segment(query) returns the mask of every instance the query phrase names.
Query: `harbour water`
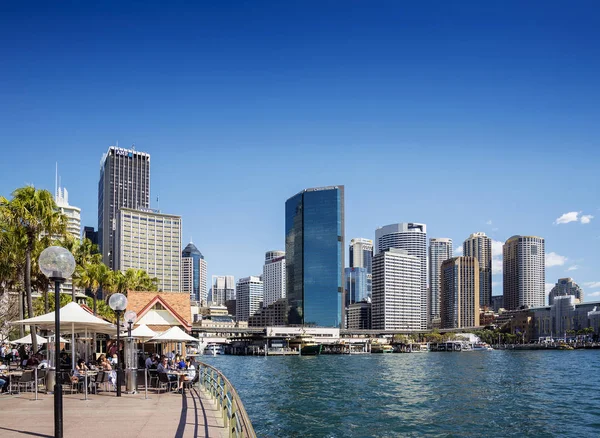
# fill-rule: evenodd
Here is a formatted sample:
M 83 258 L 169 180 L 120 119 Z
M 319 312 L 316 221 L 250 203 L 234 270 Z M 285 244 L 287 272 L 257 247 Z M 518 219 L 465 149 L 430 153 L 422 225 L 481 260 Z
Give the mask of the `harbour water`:
M 259 437 L 395 437 L 399 436 L 466 437 L 553 436 L 600 437 L 600 352 L 596 350 L 582 351 L 508 351 L 337 356 L 286 357 L 204 356 L 200 359 L 222 370 L 238 390 Z

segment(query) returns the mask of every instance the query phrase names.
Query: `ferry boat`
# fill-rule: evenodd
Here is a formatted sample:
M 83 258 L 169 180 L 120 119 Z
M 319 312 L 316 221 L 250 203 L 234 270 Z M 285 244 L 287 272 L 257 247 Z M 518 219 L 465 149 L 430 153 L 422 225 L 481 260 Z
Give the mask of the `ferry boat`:
M 205 348 L 204 350 L 204 354 L 207 355 L 213 355 L 213 356 L 218 354 L 220 355 L 224 354 L 224 350 L 222 345 L 216 344 L 208 344 Z
M 322 345 L 316 343 L 312 335 L 305 334 L 301 334 L 289 340 L 289 348 L 299 351 L 301 355 L 319 355 L 322 350 Z
M 382 344 L 375 342 L 371 344 L 371 353 L 392 353 L 394 350 L 392 345 L 386 344 Z
M 492 351 L 493 349 L 490 345 L 484 342 L 473 343 L 472 350 L 475 351 Z

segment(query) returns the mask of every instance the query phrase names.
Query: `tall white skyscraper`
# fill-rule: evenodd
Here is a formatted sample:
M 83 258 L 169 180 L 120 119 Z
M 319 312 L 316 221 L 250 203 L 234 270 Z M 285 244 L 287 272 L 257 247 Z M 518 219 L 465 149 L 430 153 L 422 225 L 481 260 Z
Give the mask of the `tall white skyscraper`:
M 120 208 L 117 220 L 117 231 L 115 237 L 115 268 L 122 271 L 129 269 L 143 269 L 152 277 L 158 277 L 159 290 L 166 292 L 180 292 L 181 268 L 181 216 L 163 214 L 152 210 L 139 210 Z
M 248 321 L 249 317 L 257 313 L 262 308 L 263 294 L 263 282 L 259 276 L 250 276 L 239 280 L 236 287 L 236 321 Z
M 479 270 L 480 278 L 479 282 L 480 288 L 480 307 L 491 307 L 492 287 L 492 240 L 482 232 L 478 232 L 470 235 L 463 243 L 463 255 L 477 258 L 479 265 Z
M 545 242 L 543 238 L 534 236 L 523 236 L 517 235 L 508 239 L 503 246 L 503 275 L 504 307 L 508 310 L 516 310 L 523 306 L 538 307 L 545 305 Z
M 55 202 L 59 211 L 67 217 L 67 232 L 71 235 L 78 241 L 81 239 L 81 212 L 80 208 L 70 205 L 68 198 L 68 192 L 66 188 L 62 188 L 57 185 L 55 195 Z M 73 290 L 72 278 L 68 278 L 62 285 L 61 290 L 64 293 L 71 294 Z
M 429 304 L 429 308 L 430 324 L 436 325 L 440 316 L 441 284 L 441 267 L 443 262 L 453 257 L 452 239 L 448 238 L 431 238 L 429 248 L 429 289 L 430 293 Z
M 265 259 L 265 263 L 263 267 L 263 277 L 264 297 L 263 306 L 266 307 L 278 300 L 286 297 L 286 268 L 285 251 L 274 250 L 266 252 Z
M 225 305 L 226 301 L 235 300 L 236 298 L 236 287 L 235 283 L 234 276 L 225 276 L 213 275 L 212 277 L 211 302 L 216 305 Z
M 406 250 L 408 254 L 419 258 L 420 262 L 421 288 L 421 330 L 426 330 L 428 325 L 428 307 L 427 278 L 427 244 L 426 225 L 417 223 L 399 223 L 385 226 L 376 229 L 375 236 L 375 255 L 390 248 L 394 248 Z
M 372 329 L 383 330 L 420 330 L 422 325 L 421 314 L 421 298 L 422 290 L 421 259 L 415 256 L 409 255 L 406 250 L 392 248 L 377 252 L 373 259 L 373 267 L 372 316 Z

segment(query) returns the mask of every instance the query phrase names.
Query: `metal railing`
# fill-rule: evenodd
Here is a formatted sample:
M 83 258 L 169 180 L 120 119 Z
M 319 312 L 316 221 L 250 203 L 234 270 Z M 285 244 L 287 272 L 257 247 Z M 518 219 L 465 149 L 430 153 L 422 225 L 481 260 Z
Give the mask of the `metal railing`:
M 256 436 L 253 427 L 240 398 L 232 384 L 229 381 L 219 370 L 207 364 L 201 362 L 197 362 L 198 372 L 198 385 L 203 387 L 208 394 L 216 401 L 218 406 L 222 413 L 223 420 L 228 430 L 230 438 L 234 437 L 239 438 L 255 438 Z

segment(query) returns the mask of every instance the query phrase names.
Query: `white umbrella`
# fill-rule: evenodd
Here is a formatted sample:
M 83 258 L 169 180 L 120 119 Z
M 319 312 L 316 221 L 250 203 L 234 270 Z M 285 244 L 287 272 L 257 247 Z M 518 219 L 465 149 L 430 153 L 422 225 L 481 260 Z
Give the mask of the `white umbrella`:
M 146 325 L 144 323 L 133 330 L 132 329 L 131 335 L 133 338 L 140 339 L 149 339 L 153 338 L 157 336 L 157 333 L 155 332 Z M 127 336 L 128 334 L 129 333 L 125 333 L 120 336 Z
M 73 336 L 75 332 L 85 332 L 87 338 L 87 332 L 92 331 L 107 334 L 114 334 L 116 331 L 116 326 L 91 314 L 75 302 L 71 302 L 59 309 L 61 324 L 67 331 L 69 327 Z M 13 325 L 33 325 L 48 329 L 54 328 L 55 320 L 55 311 L 46 314 L 31 318 L 12 322 Z M 72 353 L 72 367 L 75 368 L 75 355 Z
M 70 343 L 70 339 L 69 341 L 61 336 L 60 335 L 59 340 L 62 343 Z M 48 342 L 54 342 L 54 335 L 49 335 L 47 339 L 48 339 Z
M 173 326 L 167 331 L 157 335 L 150 340 L 150 342 L 198 342 L 198 339 L 191 336 L 186 333 L 177 326 Z
M 32 338 L 31 334 L 28 334 L 28 335 L 22 338 L 12 341 L 11 342 L 11 343 L 16 344 L 32 344 Z M 37 344 L 44 344 L 48 342 L 47 339 L 43 337 L 36 334 Z

